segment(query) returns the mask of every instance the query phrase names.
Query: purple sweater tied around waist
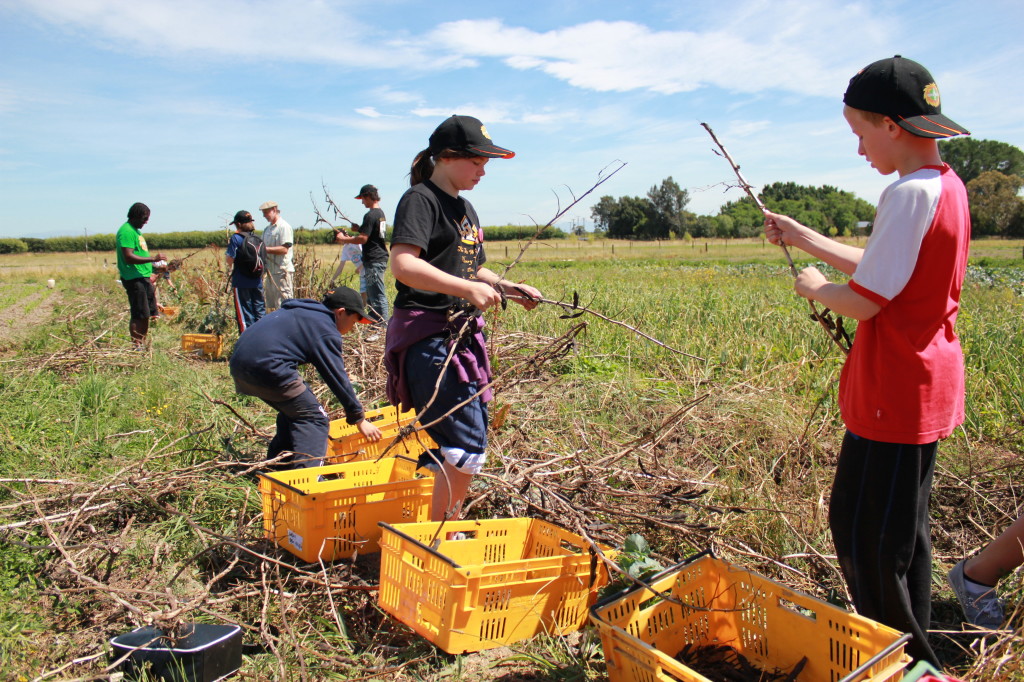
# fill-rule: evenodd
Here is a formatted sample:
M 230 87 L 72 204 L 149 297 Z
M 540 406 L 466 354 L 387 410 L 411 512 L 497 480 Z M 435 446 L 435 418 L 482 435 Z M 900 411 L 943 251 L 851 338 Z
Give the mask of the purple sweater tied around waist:
M 446 371 L 455 371 L 461 383 L 475 382 L 478 387 L 486 387 L 480 397 L 483 403 L 490 402 L 493 396 L 490 386 L 492 375 L 483 332 L 484 324 L 483 316 L 468 318 L 461 316 L 450 322 L 446 311 L 396 308 L 388 323 L 384 361 L 387 373 L 386 394 L 390 403 L 399 407 L 402 411 L 414 409 L 406 375 L 406 355 L 409 348 L 423 339 L 434 336 L 449 336 L 448 347 L 450 353 L 454 338 L 468 321 L 468 325 Z

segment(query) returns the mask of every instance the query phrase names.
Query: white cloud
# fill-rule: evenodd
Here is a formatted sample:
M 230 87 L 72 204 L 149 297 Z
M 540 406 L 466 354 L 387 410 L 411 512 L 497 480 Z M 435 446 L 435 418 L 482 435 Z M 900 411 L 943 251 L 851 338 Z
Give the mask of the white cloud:
M 436 107 L 421 107 L 413 109 L 411 113 L 416 117 L 435 119 L 439 122 L 453 114 L 473 116 L 489 125 L 493 123 L 511 122 L 518 118 L 509 113 L 508 108 L 473 104 L 464 104 L 448 108 Z
M 852 64 L 859 64 L 867 43 L 860 31 L 866 28 L 881 41 L 888 33 L 881 22 L 873 19 L 859 6 L 829 3 L 752 2 L 737 6 L 729 24 L 702 32 L 687 30 L 657 30 L 638 23 L 626 21 L 592 21 L 541 33 L 494 20 L 462 20 L 439 25 L 429 39 L 465 58 L 496 57 L 515 70 L 539 70 L 576 87 L 601 92 L 645 90 L 661 94 L 690 92 L 710 86 L 741 93 L 781 90 L 807 95 L 834 95 L 836 83 L 849 77 Z M 858 32 L 848 31 L 851 22 L 857 22 Z
M 286 109 L 276 112 L 286 120 L 305 121 L 326 128 L 336 128 L 346 132 L 350 131 L 371 132 L 377 133 L 407 130 L 418 130 L 421 128 L 405 117 L 379 115 L 375 117 L 366 115 L 358 111 L 352 112 L 361 115 L 331 114 L 322 113 L 301 109 Z
M 664 95 L 715 87 L 734 93 L 786 92 L 817 96 L 834 94 L 835 84 L 849 77 L 852 64 L 862 65 L 864 53 L 876 54 L 899 29 L 898 21 L 867 6 L 830 0 L 808 3 L 801 0 L 752 0 L 729 6 L 729 12 L 714 12 L 715 25 L 662 31 L 634 21 L 589 21 L 547 31 L 535 31 L 495 19 L 449 21 L 418 35 L 360 21 L 344 4 L 314 0 L 218 0 L 48 0 L 44 2 L 17 0 L 11 3 L 89 41 L 114 49 L 160 57 L 186 56 L 207 59 L 323 63 L 385 71 L 396 68 L 429 71 L 479 67 L 483 58 L 493 58 L 516 70 L 538 70 L 578 88 L 600 92 L 647 91 Z M 375 89 L 382 104 L 422 104 L 421 96 L 385 87 Z
M 74 34 L 80 39 L 104 45 L 109 49 L 166 58 L 183 55 L 206 59 L 324 63 L 381 70 L 400 68 L 428 71 L 478 67 L 482 58 L 495 58 L 516 70 L 538 70 L 578 88 L 601 92 L 644 90 L 661 94 L 689 92 L 712 85 L 738 94 L 777 90 L 816 95 L 833 94 L 836 81 L 849 76 L 851 63 L 859 63 L 865 50 L 874 53 L 898 28 L 891 19 L 859 4 L 841 4 L 836 0 L 808 3 L 798 0 L 750 0 L 715 15 L 718 25 L 690 30 L 659 30 L 631 21 L 590 21 L 547 31 L 534 31 L 497 20 L 464 20 L 444 23 L 420 36 L 364 23 L 346 5 L 320 0 L 218 0 L 48 0 L 44 2 L 16 1 L 10 3 Z M 415 94 L 378 88 L 382 101 L 407 104 L 421 101 Z
M 355 109 L 355 112 L 363 116 L 370 118 L 379 118 L 384 115 L 379 112 L 373 107 L 363 107 Z
M 515 105 L 505 104 L 485 104 L 467 103 L 449 108 L 431 107 L 415 107 L 410 113 L 416 117 L 435 119 L 439 122 L 452 114 L 467 115 L 477 118 L 489 126 L 496 123 L 518 123 L 530 125 L 547 125 L 555 123 L 563 123 L 578 119 L 578 112 L 564 107 L 548 107 L 538 108 L 533 106 L 527 111 Z
M 317 0 L 292 0 L 288 3 L 269 0 L 100 0 L 48 0 L 44 2 L 23 2 L 20 8 L 85 40 L 102 44 L 109 49 L 165 58 L 183 55 L 202 58 L 230 58 L 234 60 L 334 63 L 349 66 L 387 69 L 391 67 L 420 68 L 454 68 L 472 62 L 464 58 L 429 56 L 421 43 L 404 39 L 389 40 L 384 30 L 365 25 L 336 4 Z M 368 35 L 380 39 L 359 42 L 358 50 L 353 47 L 361 37 Z
M 418 94 L 401 90 L 396 90 L 388 86 L 381 86 L 372 89 L 369 94 L 372 98 L 388 104 L 410 104 L 422 102 L 422 96 Z
M 728 127 L 733 137 L 746 137 L 760 133 L 760 132 L 771 128 L 774 124 L 771 121 L 764 120 L 760 121 L 745 121 L 731 122 Z

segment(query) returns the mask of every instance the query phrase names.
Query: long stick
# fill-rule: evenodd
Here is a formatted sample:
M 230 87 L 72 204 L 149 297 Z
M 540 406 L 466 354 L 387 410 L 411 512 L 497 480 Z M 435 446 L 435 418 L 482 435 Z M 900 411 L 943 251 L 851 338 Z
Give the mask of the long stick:
M 597 182 L 589 189 L 577 197 L 573 196 L 573 201 L 565 207 L 560 209 L 546 224 L 539 226 L 532 237 L 521 247 L 520 251 L 511 263 L 507 264 L 501 274 L 501 278 L 506 278 L 508 274 L 522 259 L 529 248 L 537 241 L 544 230 L 551 226 L 587 196 L 625 167 L 626 163 L 621 161 L 617 161 L 617 166 L 607 174 L 602 170 Z
M 574 314 L 562 317 L 577 317 L 585 313 L 595 316 L 607 322 L 624 328 L 670 351 L 695 360 L 706 361 L 706 358 L 687 353 L 672 347 L 626 323 L 609 317 L 581 305 L 576 301 L 571 303 L 542 298 L 538 298 L 521 295 L 503 295 L 504 298 L 510 300 L 529 301 L 557 306 Z
M 819 313 L 813 300 L 806 299 L 812 312 L 812 318 L 818 322 L 832 341 L 837 345 L 844 354 L 849 354 L 849 347 L 844 344 L 841 329 L 841 324 L 832 320 L 828 310 Z M 731 166 L 739 181 L 741 187 L 763 213 L 767 212 L 766 207 L 753 191 L 752 187 L 743 176 L 740 169 L 709 125 L 703 121 L 700 126 L 704 127 L 720 150 L 722 155 Z M 787 260 L 792 275 L 795 279 L 798 274 L 794 263 L 786 245 L 780 240 L 779 244 Z

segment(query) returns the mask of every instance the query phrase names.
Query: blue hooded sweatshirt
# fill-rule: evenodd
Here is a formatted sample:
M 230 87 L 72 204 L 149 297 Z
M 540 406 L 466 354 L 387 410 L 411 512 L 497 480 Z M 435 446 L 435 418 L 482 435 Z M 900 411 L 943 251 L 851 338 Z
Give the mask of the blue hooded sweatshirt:
M 229 362 L 231 374 L 240 393 L 271 400 L 285 400 L 293 398 L 305 391 L 306 387 L 296 367 L 311 363 L 343 407 L 349 424 L 356 424 L 364 418 L 363 408 L 355 394 L 344 366 L 342 351 L 342 338 L 336 326 L 334 313 L 320 302 L 308 299 L 290 299 L 284 301 L 280 309 L 268 315 L 249 327 L 239 337 Z

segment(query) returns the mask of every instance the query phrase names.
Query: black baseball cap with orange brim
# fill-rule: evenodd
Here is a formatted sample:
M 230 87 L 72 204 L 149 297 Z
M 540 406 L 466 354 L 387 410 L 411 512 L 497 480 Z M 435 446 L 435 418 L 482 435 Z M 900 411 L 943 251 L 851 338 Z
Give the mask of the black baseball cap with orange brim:
M 366 317 L 365 311 L 362 299 L 360 294 L 352 289 L 347 287 L 337 287 L 336 289 L 330 290 L 326 293 L 322 300 L 323 305 L 332 311 L 340 309 L 343 309 L 350 313 L 356 314 L 360 316 L 359 323 L 372 324 L 374 321 Z
M 445 150 L 467 152 L 478 156 L 492 158 L 514 158 L 515 153 L 507 149 L 495 145 L 485 127 L 480 120 L 470 116 L 458 115 L 452 115 L 437 127 L 430 137 L 429 142 L 429 150 L 432 155 L 436 155 Z
M 916 136 L 928 138 L 945 138 L 961 135 L 970 135 L 969 131 L 941 113 L 941 100 L 938 87 L 931 75 L 925 67 L 914 61 L 898 55 L 877 61 L 860 70 L 850 81 L 843 100 L 846 105 L 859 110 L 881 114 L 889 117 L 901 127 Z

